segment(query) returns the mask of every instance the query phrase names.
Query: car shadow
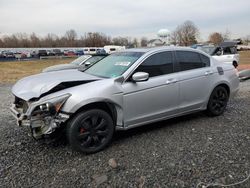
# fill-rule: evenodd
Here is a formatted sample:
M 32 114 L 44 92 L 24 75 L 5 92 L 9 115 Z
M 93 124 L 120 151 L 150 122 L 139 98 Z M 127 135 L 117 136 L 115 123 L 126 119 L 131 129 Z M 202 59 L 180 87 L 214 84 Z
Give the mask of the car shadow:
M 163 129 L 167 127 L 169 128 L 175 126 L 184 126 L 180 123 L 190 121 L 196 119 L 207 117 L 203 112 L 196 112 L 196 113 L 185 115 L 157 122 L 144 125 L 137 127 L 124 131 L 117 131 L 114 136 L 113 139 L 113 141 L 117 141 L 129 138 L 133 136 L 144 134 L 150 132 L 159 131 L 157 130 Z

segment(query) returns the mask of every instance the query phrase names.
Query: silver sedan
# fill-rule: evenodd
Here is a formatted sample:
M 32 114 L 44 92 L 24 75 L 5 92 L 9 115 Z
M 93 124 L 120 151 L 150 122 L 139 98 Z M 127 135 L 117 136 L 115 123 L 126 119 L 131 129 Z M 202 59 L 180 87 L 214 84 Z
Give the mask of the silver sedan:
M 210 116 L 217 116 L 223 113 L 227 105 L 228 100 L 236 94 L 239 88 L 239 81 L 236 69 L 232 65 L 220 63 L 212 57 L 200 51 L 191 48 L 171 47 L 162 47 L 158 48 L 131 49 L 113 54 L 107 57 L 85 70 L 68 70 L 42 73 L 21 79 L 13 86 L 12 90 L 15 100 L 11 108 L 12 113 L 17 120 L 18 126 L 29 126 L 32 132 L 33 137 L 37 139 L 51 136 L 60 131 L 65 132 L 69 142 L 73 148 L 81 152 L 90 153 L 98 152 L 107 146 L 111 141 L 115 130 L 124 130 L 154 122 L 199 111 L 204 111 Z

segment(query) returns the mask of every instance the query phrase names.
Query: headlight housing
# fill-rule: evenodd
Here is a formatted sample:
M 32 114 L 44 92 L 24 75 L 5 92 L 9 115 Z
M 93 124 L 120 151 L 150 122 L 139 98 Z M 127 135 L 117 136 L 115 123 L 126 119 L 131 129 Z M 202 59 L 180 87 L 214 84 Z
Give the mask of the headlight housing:
M 65 94 L 60 96 L 48 99 L 42 100 L 44 101 L 39 101 L 35 103 L 33 103 L 34 107 L 32 111 L 32 115 L 43 114 L 47 114 L 54 115 L 58 113 L 61 109 L 63 105 L 66 101 L 71 95 L 69 94 Z

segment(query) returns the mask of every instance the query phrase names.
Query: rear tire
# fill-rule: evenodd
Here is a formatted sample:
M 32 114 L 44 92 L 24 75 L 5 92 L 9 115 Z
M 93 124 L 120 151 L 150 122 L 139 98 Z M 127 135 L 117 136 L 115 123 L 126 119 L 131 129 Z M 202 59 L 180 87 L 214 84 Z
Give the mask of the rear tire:
M 209 101 L 207 105 L 207 109 L 206 111 L 209 116 L 218 116 L 224 113 L 224 112 L 226 108 L 229 97 L 227 90 L 225 88 L 221 86 L 217 86 L 213 91 L 210 96 Z
M 74 117 L 73 118 L 68 124 L 67 127 L 67 138 L 70 144 L 73 149 L 84 153 L 95 153 L 99 151 L 104 149 L 111 141 L 114 133 L 114 124 L 112 119 L 110 115 L 106 112 L 102 110 L 98 109 L 92 109 L 87 111 L 81 112 Z

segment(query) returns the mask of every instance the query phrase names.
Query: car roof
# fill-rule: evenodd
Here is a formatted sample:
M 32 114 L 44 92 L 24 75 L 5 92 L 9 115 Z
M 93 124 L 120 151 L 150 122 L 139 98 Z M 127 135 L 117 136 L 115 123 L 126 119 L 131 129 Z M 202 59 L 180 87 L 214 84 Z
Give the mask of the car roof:
M 137 48 L 127 49 L 122 52 L 141 52 L 145 53 L 150 52 L 155 52 L 163 50 L 180 50 L 191 51 L 200 52 L 200 51 L 189 47 L 185 47 L 169 46 L 163 46 L 159 47 L 153 47 L 141 48 Z
M 221 43 L 220 42 L 219 47 L 233 47 L 237 45 L 237 42 L 233 41 L 226 41 Z

